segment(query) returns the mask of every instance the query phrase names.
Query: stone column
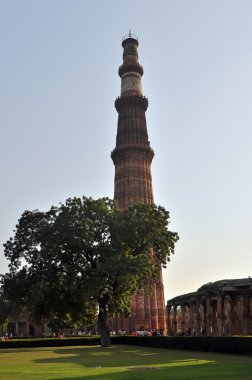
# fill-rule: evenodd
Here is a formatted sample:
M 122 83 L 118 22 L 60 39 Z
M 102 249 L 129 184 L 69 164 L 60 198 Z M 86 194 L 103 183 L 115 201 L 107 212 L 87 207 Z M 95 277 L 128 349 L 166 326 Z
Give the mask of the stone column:
M 217 335 L 222 336 L 223 334 L 223 303 L 222 296 L 218 296 L 217 299 Z
M 248 335 L 248 328 L 249 310 L 249 298 L 247 294 L 244 294 L 243 297 L 243 312 L 242 329 L 242 334 L 244 335 Z
M 224 305 L 224 334 L 227 335 L 232 335 L 231 320 L 231 297 L 228 295 L 225 296 Z
M 212 311 L 211 302 L 211 298 L 208 296 L 206 299 L 206 335 L 212 335 Z
M 206 300 L 204 299 L 202 299 L 200 305 L 200 311 L 201 325 L 200 327 L 201 335 L 206 335 L 206 322 L 207 324 L 206 317 Z
M 217 335 L 217 301 L 216 299 L 212 299 L 212 334 L 213 336 Z
M 185 310 L 186 306 L 185 304 L 181 304 L 181 329 L 182 335 L 186 335 L 185 326 Z
M 189 305 L 190 318 L 189 321 L 189 328 L 188 335 L 189 335 L 193 336 L 194 334 L 194 330 L 195 332 L 194 327 L 195 325 L 194 320 L 195 306 L 195 302 L 193 301 L 191 301 Z
M 236 296 L 232 296 L 231 299 L 231 308 L 230 312 L 231 324 L 231 335 L 237 335 L 238 333 L 238 326 L 237 322 L 238 322 L 237 312 L 237 308 L 236 301 L 237 303 L 237 298 Z
M 196 301 L 194 317 L 195 323 L 195 329 L 194 333 L 196 336 L 200 336 L 201 334 L 201 324 L 200 307 L 200 301 L 198 297 L 196 300 Z
M 177 328 L 177 305 L 174 305 L 173 308 L 173 327 L 174 335 L 177 335 L 177 331 L 178 333 Z
M 251 335 L 252 335 L 252 298 L 250 295 L 249 300 L 249 310 L 248 325 L 248 334 Z
M 171 332 L 172 328 L 171 323 L 171 305 L 167 305 L 167 335 L 170 336 L 171 336 Z

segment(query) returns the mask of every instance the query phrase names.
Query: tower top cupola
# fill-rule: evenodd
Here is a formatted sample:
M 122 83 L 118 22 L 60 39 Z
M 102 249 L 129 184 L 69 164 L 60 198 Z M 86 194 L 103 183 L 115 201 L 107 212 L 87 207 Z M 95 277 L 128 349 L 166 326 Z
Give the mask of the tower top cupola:
M 138 59 L 138 38 L 129 31 L 129 34 L 123 37 L 122 42 L 122 46 L 124 50 L 123 53 L 123 64 L 119 68 L 118 72 L 121 79 L 121 96 L 135 95 L 142 96 L 142 87 L 141 78 L 143 74 L 143 67 L 139 64 Z

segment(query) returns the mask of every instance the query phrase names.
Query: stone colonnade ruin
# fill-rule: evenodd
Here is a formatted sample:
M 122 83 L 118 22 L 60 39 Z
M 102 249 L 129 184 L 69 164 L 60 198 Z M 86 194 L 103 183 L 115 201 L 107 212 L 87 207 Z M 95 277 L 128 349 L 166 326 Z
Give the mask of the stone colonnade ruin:
M 201 287 L 195 292 L 175 297 L 167 302 L 167 325 L 168 335 L 191 335 L 195 336 L 206 335 L 218 336 L 229 335 L 252 335 L 252 278 L 245 279 L 223 280 L 206 284 Z

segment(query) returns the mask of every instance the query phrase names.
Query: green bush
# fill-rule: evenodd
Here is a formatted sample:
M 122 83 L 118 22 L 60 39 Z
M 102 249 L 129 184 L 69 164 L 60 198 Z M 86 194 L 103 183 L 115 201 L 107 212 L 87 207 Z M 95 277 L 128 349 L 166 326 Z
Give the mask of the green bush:
M 133 345 L 153 347 L 175 349 L 179 349 L 196 351 L 209 352 L 214 352 L 234 354 L 246 354 L 244 355 L 252 354 L 252 338 L 246 337 L 213 337 L 209 336 L 187 337 L 178 336 L 170 337 L 152 337 L 120 336 L 116 336 L 111 338 L 112 344 L 128 344 Z
M 177 349 L 207 352 L 213 352 L 235 354 L 252 355 L 252 338 L 242 337 L 210 337 L 206 336 L 192 337 L 184 337 L 180 336 L 168 337 L 160 337 L 155 336 L 151 337 L 121 336 L 111 336 L 111 344 L 122 344 L 172 349 Z M 19 339 L 10 339 L 6 342 L 0 341 L 0 348 L 21 348 L 44 347 L 76 346 L 83 346 L 100 345 L 100 336 L 95 337 L 67 337 L 62 339 L 58 338 L 41 338 Z
M 19 348 L 46 347 L 69 346 L 79 346 L 84 345 L 82 346 L 99 345 L 100 343 L 100 337 L 90 337 L 70 338 L 66 338 L 59 339 L 61 338 L 56 338 L 24 339 L 10 339 L 6 342 L 0 341 L 0 348 Z

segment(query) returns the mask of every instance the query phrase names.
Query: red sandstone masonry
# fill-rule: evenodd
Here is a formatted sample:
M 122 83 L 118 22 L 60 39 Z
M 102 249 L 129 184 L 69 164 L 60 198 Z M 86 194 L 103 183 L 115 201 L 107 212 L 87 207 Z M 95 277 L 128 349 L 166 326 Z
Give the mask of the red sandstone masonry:
M 123 63 L 119 70 L 119 74 L 121 78 L 121 96 L 115 100 L 115 106 L 118 113 L 118 124 L 116 142 L 116 146 L 111 155 L 113 161 L 115 166 L 115 182 L 114 197 L 121 209 L 126 209 L 130 206 L 138 202 L 150 204 L 153 203 L 152 178 L 151 173 L 151 164 L 154 154 L 149 142 L 145 115 L 148 105 L 148 100 L 142 94 L 141 76 L 143 75 L 143 69 L 138 60 L 138 40 L 130 35 L 121 43 L 124 49 L 123 56 Z M 132 300 L 132 314 L 131 318 L 120 317 L 111 321 L 111 330 L 123 330 L 130 332 L 143 328 L 150 330 L 159 329 L 166 331 L 166 324 L 165 307 L 162 276 L 160 271 L 160 277 L 157 283 L 153 284 L 153 292 L 151 297 L 146 290 L 142 293 L 137 291 Z

